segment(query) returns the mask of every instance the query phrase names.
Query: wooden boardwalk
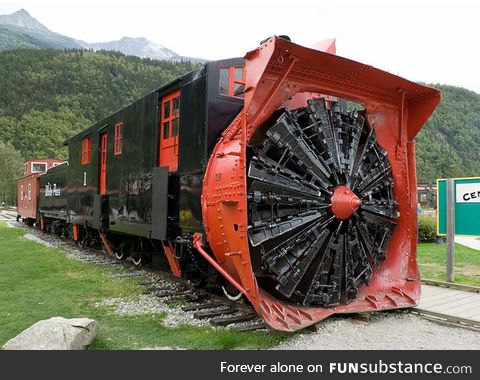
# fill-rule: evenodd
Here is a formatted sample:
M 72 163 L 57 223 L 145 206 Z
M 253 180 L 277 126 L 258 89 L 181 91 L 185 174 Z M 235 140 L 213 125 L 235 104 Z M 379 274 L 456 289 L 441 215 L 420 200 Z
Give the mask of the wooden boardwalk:
M 438 286 L 422 284 L 422 293 L 419 305 L 414 310 L 419 313 L 425 315 L 450 323 L 454 323 L 458 324 L 471 326 L 476 328 L 480 328 L 480 293 L 477 292 L 478 288 L 470 287 L 470 290 L 464 289 L 449 288 L 444 286 Z

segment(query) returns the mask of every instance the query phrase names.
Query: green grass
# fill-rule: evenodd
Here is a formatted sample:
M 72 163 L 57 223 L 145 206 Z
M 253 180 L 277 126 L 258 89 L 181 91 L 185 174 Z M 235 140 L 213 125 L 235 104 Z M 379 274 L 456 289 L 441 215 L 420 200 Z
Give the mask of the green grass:
M 418 245 L 418 260 L 422 278 L 437 280 L 446 281 L 446 244 L 422 243 Z M 480 286 L 480 251 L 469 248 L 459 244 L 455 244 L 455 282 L 470 285 Z
M 96 349 L 133 349 L 145 347 L 167 346 L 194 349 L 216 349 L 265 348 L 278 344 L 290 335 L 285 333 L 264 331 L 240 333 L 223 329 L 214 329 L 207 327 L 182 326 L 175 328 L 166 328 L 162 322 L 162 315 L 154 314 L 135 316 L 115 316 L 109 307 L 94 307 L 94 303 L 111 298 L 122 298 L 135 299 L 143 292 L 137 278 L 119 278 L 113 276 L 115 269 L 90 263 L 79 262 L 69 258 L 61 250 L 48 248 L 40 244 L 24 239 L 22 230 L 9 228 L 0 222 L 0 346 L 37 321 L 55 316 L 70 318 L 77 317 L 86 317 L 96 319 L 99 324 L 99 333 L 91 348 Z

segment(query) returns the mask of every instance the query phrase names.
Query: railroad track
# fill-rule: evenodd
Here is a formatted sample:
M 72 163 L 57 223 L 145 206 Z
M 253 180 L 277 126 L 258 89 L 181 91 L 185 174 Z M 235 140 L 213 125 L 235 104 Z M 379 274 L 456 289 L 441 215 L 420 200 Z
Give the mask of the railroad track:
M 152 295 L 159 299 L 163 305 L 177 305 L 186 313 L 192 314 L 194 319 L 203 320 L 216 327 L 221 326 L 237 331 L 250 331 L 262 329 L 270 329 L 267 325 L 250 305 L 243 302 L 243 300 L 233 301 L 203 288 L 199 288 L 190 282 L 181 278 L 177 278 L 167 272 L 156 269 L 150 262 L 140 268 L 147 273 L 166 282 L 153 281 L 151 276 L 146 276 L 140 283 L 144 290 L 144 294 Z M 59 246 L 64 249 L 73 248 L 85 252 L 87 256 L 94 255 L 101 259 L 101 263 L 110 265 L 136 269 L 133 263 L 128 260 L 118 260 L 106 254 L 100 249 L 90 248 L 80 249 L 74 242 L 58 236 L 41 232 L 34 228 L 18 222 L 18 226 L 24 228 L 34 235 L 44 240 Z M 139 269 L 139 276 L 143 275 Z M 134 271 L 128 275 L 134 275 Z
M 187 313 L 192 313 L 194 318 L 200 320 L 207 320 L 210 325 L 226 327 L 236 331 L 251 331 L 261 329 L 269 329 L 268 325 L 263 321 L 252 307 L 241 300 L 237 301 L 231 301 L 222 296 L 204 289 L 196 287 L 186 280 L 173 277 L 167 272 L 160 272 L 174 284 L 176 289 L 171 289 L 170 287 L 158 286 L 147 283 L 143 283 L 147 292 L 160 299 L 163 304 L 180 304 L 183 311 Z M 143 269 L 156 274 L 159 272 L 147 264 Z
M 420 315 L 425 318 L 446 325 L 464 327 L 480 331 L 480 287 L 425 279 L 423 279 L 422 297 L 418 306 L 412 309 L 413 312 Z
M 180 303 L 184 304 L 181 308 L 184 312 L 193 313 L 193 317 L 200 320 L 207 320 L 213 326 L 219 326 L 228 327 L 236 331 L 249 331 L 268 328 L 268 327 L 260 318 L 253 308 L 249 305 L 239 302 L 227 300 L 219 296 L 200 289 L 195 289 L 195 293 L 181 288 L 173 291 L 169 289 L 164 289 L 152 289 L 155 296 L 162 299 L 162 302 L 167 304 L 176 303 Z

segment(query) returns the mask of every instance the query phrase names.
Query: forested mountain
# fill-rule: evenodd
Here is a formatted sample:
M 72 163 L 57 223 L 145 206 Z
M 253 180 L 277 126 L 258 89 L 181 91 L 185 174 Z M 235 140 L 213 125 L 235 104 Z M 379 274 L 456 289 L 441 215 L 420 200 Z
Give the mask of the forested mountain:
M 436 84 L 432 86 L 442 90 L 442 100 L 433 114 L 416 138 L 417 166 L 417 176 L 419 182 L 434 182 L 436 178 L 480 176 L 480 95 L 472 91 L 458 87 Z

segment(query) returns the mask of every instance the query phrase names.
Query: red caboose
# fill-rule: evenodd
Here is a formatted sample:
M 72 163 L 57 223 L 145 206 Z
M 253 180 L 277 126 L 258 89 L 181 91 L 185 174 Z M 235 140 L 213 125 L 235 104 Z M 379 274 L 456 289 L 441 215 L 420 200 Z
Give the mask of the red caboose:
M 17 182 L 17 187 L 18 191 L 17 196 L 17 219 L 21 218 L 28 224 L 33 224 L 37 218 L 39 189 L 39 177 L 52 167 L 62 164 L 64 161 L 56 159 L 52 159 L 42 159 L 30 160 L 25 162 L 23 175 Z

